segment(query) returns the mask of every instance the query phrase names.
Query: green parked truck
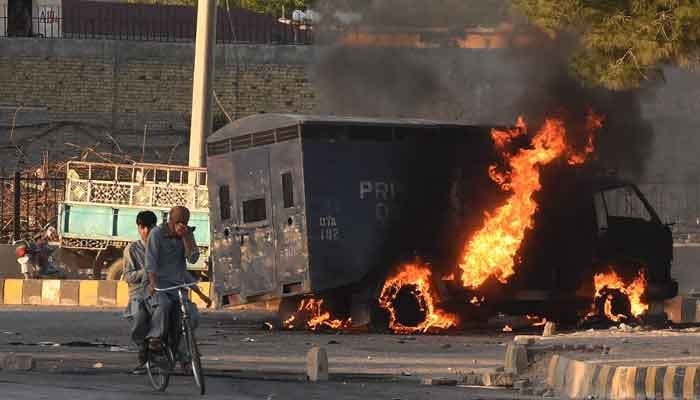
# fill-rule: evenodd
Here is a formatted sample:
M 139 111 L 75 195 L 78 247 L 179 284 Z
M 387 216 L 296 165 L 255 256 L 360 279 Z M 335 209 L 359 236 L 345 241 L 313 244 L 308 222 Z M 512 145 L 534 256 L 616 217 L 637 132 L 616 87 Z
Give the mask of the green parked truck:
M 66 184 L 64 201 L 59 204 L 58 228 L 61 248 L 80 253 L 92 261 L 92 265 L 84 265 L 80 274 L 96 279 L 121 279 L 123 267 L 123 250 L 128 243 L 139 239 L 135 223 L 136 215 L 142 210 L 150 210 L 156 213 L 160 222 L 166 219 L 169 211 L 173 206 L 184 205 L 192 211 L 190 225 L 195 226 L 195 237 L 203 255 L 197 263 L 187 266 L 199 279 L 208 279 L 209 217 L 206 169 L 160 164 L 120 164 L 85 162 L 68 162 L 66 169 Z

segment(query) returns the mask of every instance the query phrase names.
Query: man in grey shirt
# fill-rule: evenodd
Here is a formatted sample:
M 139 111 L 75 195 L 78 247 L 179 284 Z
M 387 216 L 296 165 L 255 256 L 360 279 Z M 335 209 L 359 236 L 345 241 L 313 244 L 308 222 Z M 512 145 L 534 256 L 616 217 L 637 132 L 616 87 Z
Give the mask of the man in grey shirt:
M 123 278 L 129 285 L 129 303 L 124 316 L 131 322 L 131 338 L 139 349 L 138 364 L 133 373 L 139 373 L 144 372 L 145 356 L 145 340 L 149 327 L 150 316 L 144 303 L 145 289 L 148 282 L 145 273 L 145 257 L 146 241 L 149 233 L 157 225 L 157 217 L 152 211 L 143 211 L 137 214 L 136 221 L 137 229 L 140 239 L 129 244 L 124 251 L 124 271 Z
M 152 350 L 157 351 L 161 349 L 161 339 L 171 330 L 172 313 L 177 310 L 175 306 L 179 300 L 176 291 L 162 292 L 155 292 L 154 288 L 165 288 L 195 281 L 187 270 L 186 260 L 193 264 L 199 259 L 199 252 L 191 229 L 188 225 L 190 214 L 186 207 L 178 206 L 170 210 L 168 221 L 152 229 L 147 239 L 145 264 L 149 283 L 147 304 L 152 316 L 150 328 L 147 335 L 149 346 Z M 211 301 L 196 285 L 191 288 L 210 307 Z

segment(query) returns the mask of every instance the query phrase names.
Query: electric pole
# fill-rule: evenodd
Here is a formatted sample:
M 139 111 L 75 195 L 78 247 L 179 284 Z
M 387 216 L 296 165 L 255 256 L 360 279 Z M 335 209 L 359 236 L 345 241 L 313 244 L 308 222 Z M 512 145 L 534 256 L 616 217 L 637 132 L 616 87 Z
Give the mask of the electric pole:
M 216 39 L 216 0 L 198 0 L 193 83 L 193 88 L 189 153 L 189 167 L 200 167 L 204 166 L 205 142 L 206 138 L 212 129 L 212 109 L 214 62 L 214 54 Z

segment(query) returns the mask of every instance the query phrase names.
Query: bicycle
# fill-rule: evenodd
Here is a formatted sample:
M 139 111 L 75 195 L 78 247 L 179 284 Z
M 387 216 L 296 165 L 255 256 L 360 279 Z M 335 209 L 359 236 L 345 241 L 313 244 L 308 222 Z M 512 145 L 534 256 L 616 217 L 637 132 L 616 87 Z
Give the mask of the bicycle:
M 190 314 L 183 295 L 191 287 L 198 283 L 194 283 L 184 284 L 161 289 L 153 289 L 157 292 L 165 292 L 174 290 L 178 290 L 178 294 L 180 309 L 180 323 L 181 335 L 180 340 L 184 340 L 187 358 L 191 366 L 192 372 L 195 382 L 199 389 L 201 395 L 205 395 L 205 384 L 200 355 L 193 330 L 190 321 Z M 146 355 L 146 368 L 149 379 L 153 388 L 161 392 L 165 391 L 169 383 L 170 376 L 175 366 L 175 354 L 178 349 L 173 347 L 177 341 L 173 340 L 171 344 L 167 338 L 163 342 L 161 353 L 148 349 Z

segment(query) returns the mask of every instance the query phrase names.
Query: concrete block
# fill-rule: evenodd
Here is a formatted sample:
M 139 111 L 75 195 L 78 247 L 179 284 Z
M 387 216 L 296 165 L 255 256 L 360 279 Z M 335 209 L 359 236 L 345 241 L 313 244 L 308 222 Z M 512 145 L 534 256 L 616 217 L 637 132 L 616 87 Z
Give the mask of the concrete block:
M 528 335 L 516 335 L 514 339 L 514 343 L 528 346 L 526 345 L 532 345 L 536 343 L 536 338 L 532 336 Z
M 548 337 L 552 336 L 556 334 L 556 325 L 554 322 L 548 321 L 545 325 L 543 331 L 543 337 Z
M 4 290 L 3 297 L 5 305 L 22 305 L 22 300 L 23 280 L 19 279 L 6 279 L 4 282 Z
M 527 369 L 529 365 L 526 347 L 520 344 L 510 343 L 507 348 L 506 351 L 504 367 L 506 372 L 510 372 L 516 374 L 521 374 Z
M 678 296 L 668 300 L 664 304 L 664 310 L 668 316 L 669 319 L 675 323 L 699 322 L 698 315 L 699 307 L 698 299 L 694 297 Z
M 27 305 L 42 305 L 42 292 L 43 280 L 35 280 L 23 280 L 22 297 L 22 304 Z
M 513 382 L 513 389 L 516 390 L 520 390 L 524 388 L 530 387 L 530 383 L 528 379 L 520 379 Z
M 42 295 L 41 293 L 42 300 L 42 305 L 60 305 L 60 296 L 61 280 L 42 280 Z
M 99 282 L 97 290 L 97 305 L 102 306 L 115 307 L 117 304 L 117 281 L 105 280 Z
M 33 369 L 35 365 L 33 357 L 29 355 L 24 355 L 9 353 L 4 355 L 0 356 L 0 368 L 5 371 L 29 371 Z
M 490 371 L 484 373 L 482 378 L 484 386 L 493 387 L 513 387 L 514 376 L 511 372 L 500 372 Z
M 435 377 L 433 378 L 425 378 L 421 380 L 421 384 L 423 385 L 438 386 L 454 386 L 458 383 L 457 379 L 451 378 L 439 377 Z
M 326 350 L 320 347 L 314 347 L 307 353 L 307 377 L 311 382 L 324 381 L 328 380 L 329 375 L 328 370 L 328 360 Z
M 80 281 L 79 298 L 79 306 L 98 306 L 98 289 L 100 281 L 92 280 L 84 280 Z
M 117 307 L 127 307 L 129 300 L 129 293 L 128 284 L 123 281 L 117 281 Z
M 59 298 L 59 304 L 67 306 L 75 306 L 79 305 L 80 297 L 80 281 L 65 280 L 61 282 Z

